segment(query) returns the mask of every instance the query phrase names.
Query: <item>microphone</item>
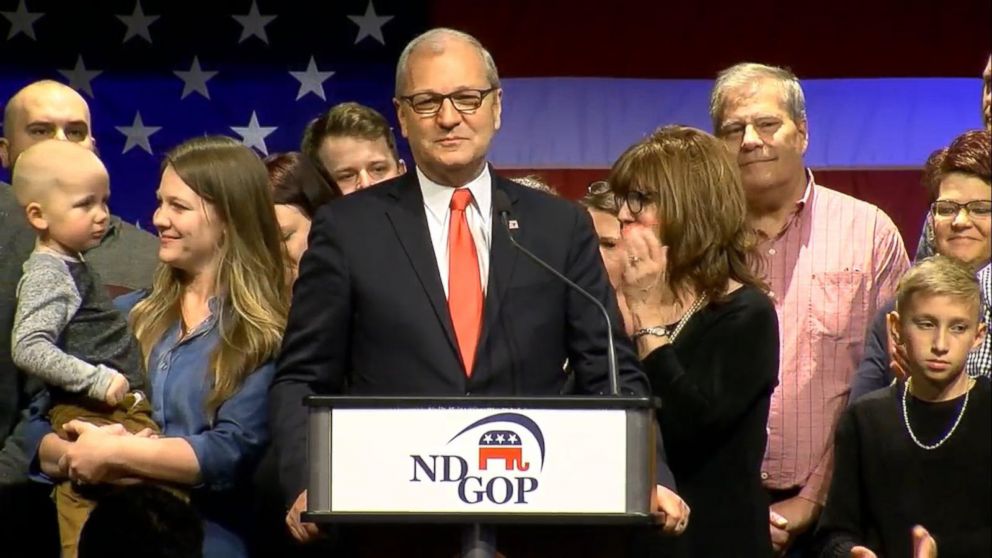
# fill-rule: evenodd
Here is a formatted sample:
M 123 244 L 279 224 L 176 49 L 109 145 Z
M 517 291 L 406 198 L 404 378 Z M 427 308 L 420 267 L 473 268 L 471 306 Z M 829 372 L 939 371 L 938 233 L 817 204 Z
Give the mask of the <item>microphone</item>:
M 511 231 L 517 227 L 516 221 L 511 222 L 509 218 L 511 211 L 511 203 L 505 192 L 497 188 L 493 188 L 493 208 L 498 215 L 514 247 L 534 262 L 562 281 L 572 289 L 594 304 L 600 311 L 607 325 L 607 343 L 608 375 L 610 394 L 614 396 L 619 396 L 619 378 L 612 325 L 610 317 L 604 305 L 594 296 L 527 249 L 518 243 Z

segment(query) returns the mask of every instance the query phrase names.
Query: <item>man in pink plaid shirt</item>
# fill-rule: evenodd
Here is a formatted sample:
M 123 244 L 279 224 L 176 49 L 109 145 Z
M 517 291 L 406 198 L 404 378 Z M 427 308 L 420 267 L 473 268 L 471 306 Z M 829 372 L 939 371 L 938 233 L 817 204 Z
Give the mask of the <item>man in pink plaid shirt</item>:
M 711 96 L 710 110 L 715 132 L 738 157 L 752 223 L 761 237 L 761 252 L 765 259 L 764 275 L 769 284 L 780 322 L 780 381 L 772 399 L 768 428 L 769 436 L 761 475 L 770 500 L 769 525 L 774 546 L 779 555 L 801 556 L 805 545 L 800 537 L 814 526 L 826 498 L 832 469 L 834 428 L 848 398 L 850 379 L 860 360 L 868 322 L 878 307 L 893 296 L 898 280 L 910 265 L 901 237 L 891 219 L 875 206 L 817 184 L 803 159 L 809 140 L 804 95 L 797 78 L 787 69 L 744 62 L 723 71 L 718 77 Z

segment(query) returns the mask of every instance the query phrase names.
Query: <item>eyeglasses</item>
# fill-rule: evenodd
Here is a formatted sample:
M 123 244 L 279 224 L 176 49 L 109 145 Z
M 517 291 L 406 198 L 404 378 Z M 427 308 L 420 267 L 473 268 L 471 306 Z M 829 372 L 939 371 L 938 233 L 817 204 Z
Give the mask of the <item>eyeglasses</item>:
M 972 219 L 989 219 L 992 214 L 992 201 L 986 200 L 974 200 L 965 204 L 960 204 L 956 202 L 948 200 L 938 200 L 932 204 L 931 209 L 933 215 L 937 218 L 946 219 L 955 218 L 963 208 Z
M 618 208 L 622 208 L 626 204 L 631 214 L 636 215 L 642 211 L 645 205 L 656 203 L 656 196 L 652 194 L 642 192 L 635 190 L 629 190 L 626 194 L 614 193 L 615 202 Z M 594 195 L 600 195 L 605 194 L 611 191 L 611 187 L 607 181 L 594 181 L 587 188 L 588 193 Z
M 617 193 L 615 196 L 618 207 L 622 207 L 625 202 L 631 214 L 636 215 L 640 213 L 646 205 L 655 204 L 655 199 L 653 195 L 635 190 L 630 190 L 624 195 Z
M 605 194 L 611 190 L 609 183 L 603 180 L 595 181 L 589 184 L 586 191 L 590 194 L 597 195 Z
M 635 190 L 629 190 L 625 195 L 618 193 L 614 193 L 617 206 L 622 208 L 625 203 L 632 215 L 636 215 L 640 213 L 645 206 L 657 203 L 656 195 Z
M 498 88 L 493 87 L 488 89 L 463 89 L 444 95 L 436 93 L 426 92 L 408 96 L 399 97 L 399 99 L 407 102 L 415 113 L 423 115 L 436 115 L 440 111 L 445 99 L 449 99 L 456 110 L 464 114 L 471 114 L 480 108 L 485 98 Z

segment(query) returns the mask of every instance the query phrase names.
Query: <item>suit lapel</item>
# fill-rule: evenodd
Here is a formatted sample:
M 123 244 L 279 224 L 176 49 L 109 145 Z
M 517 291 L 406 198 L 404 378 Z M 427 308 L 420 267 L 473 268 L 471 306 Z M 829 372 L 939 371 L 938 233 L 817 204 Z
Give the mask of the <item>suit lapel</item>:
M 438 269 L 435 255 L 428 231 L 422 195 L 415 172 L 406 173 L 404 179 L 397 181 L 390 195 L 396 200 L 395 204 L 387 210 L 387 215 L 402 246 L 442 326 L 452 350 L 458 353 L 452 323 Z
M 488 285 L 483 316 L 483 327 L 478 348 L 482 349 L 498 324 L 502 301 L 511 281 L 517 257 L 517 251 L 510 242 L 507 231 L 502 222 L 499 215 L 494 211 L 491 221 L 492 228 Z M 492 191 L 501 190 L 506 193 L 512 204 L 516 204 L 517 198 L 516 193 L 511 189 L 504 186 L 505 179 L 492 174 Z

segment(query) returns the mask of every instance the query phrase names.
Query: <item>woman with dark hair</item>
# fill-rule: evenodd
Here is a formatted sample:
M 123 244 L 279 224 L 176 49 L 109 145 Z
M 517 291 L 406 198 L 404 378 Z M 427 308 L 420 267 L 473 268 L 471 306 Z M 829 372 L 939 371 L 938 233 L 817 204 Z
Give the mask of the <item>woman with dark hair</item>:
M 302 254 L 306 251 L 311 222 L 318 208 L 328 201 L 342 195 L 337 187 L 328 183 L 310 160 L 298 152 L 276 153 L 265 159 L 277 218 L 290 265 L 291 279 L 295 280 Z
M 981 112 L 983 125 L 986 131 L 992 132 L 992 54 L 989 54 L 982 75 L 983 86 L 981 100 Z M 934 243 L 932 223 L 928 216 L 919 240 L 914 260 L 918 262 L 936 254 Z M 933 178 L 931 170 L 940 166 L 928 159 L 925 168 L 923 183 L 927 190 L 931 191 L 933 187 Z M 946 148 L 935 150 L 930 156 L 931 158 L 941 156 L 946 152 Z
M 631 315 L 637 349 L 655 394 L 663 400 L 658 419 L 680 495 L 693 511 L 683 537 L 691 557 L 769 557 L 772 551 L 768 521 L 768 497 L 761 484 L 760 468 L 767 440 L 766 425 L 772 393 L 777 383 L 779 354 L 778 324 L 775 309 L 756 273 L 756 234 L 747 226 L 745 198 L 737 165 L 722 142 L 701 130 L 667 125 L 628 149 L 612 167 L 608 180 L 618 200 L 627 257 L 621 283 Z

